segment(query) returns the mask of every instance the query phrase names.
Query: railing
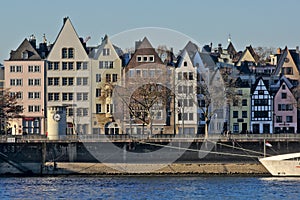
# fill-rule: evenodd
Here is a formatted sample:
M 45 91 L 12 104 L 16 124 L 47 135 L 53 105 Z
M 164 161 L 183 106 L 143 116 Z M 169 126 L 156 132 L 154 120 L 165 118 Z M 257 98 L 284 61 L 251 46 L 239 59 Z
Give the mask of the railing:
M 265 140 L 263 139 L 270 140 L 300 140 L 300 134 L 232 134 L 228 135 L 214 134 L 210 134 L 207 139 L 204 135 L 192 134 L 167 134 L 145 135 L 137 135 L 135 134 L 131 135 L 123 134 L 118 135 L 72 135 L 60 136 L 58 140 L 62 142 L 67 141 L 98 142 L 96 141 L 103 142 L 115 142 L 113 141 L 119 142 L 131 140 L 138 140 L 161 141 L 165 140 L 167 141 L 172 140 L 176 141 L 177 140 L 202 140 L 206 139 L 215 141 L 221 140 L 223 141 L 238 140 L 245 141 Z M 46 136 L 42 135 L 26 135 L 24 136 L 6 135 L 4 136 L 0 136 L 0 142 L 11 142 L 13 143 L 31 141 L 51 141 Z

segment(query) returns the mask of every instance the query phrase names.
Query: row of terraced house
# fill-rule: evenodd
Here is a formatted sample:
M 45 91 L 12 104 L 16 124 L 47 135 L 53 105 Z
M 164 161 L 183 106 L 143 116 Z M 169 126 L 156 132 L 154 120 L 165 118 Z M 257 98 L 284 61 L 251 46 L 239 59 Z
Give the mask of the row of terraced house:
M 65 17 L 63 21 L 63 25 L 54 43 L 48 45 L 46 38 L 38 45 L 34 36 L 25 39 L 15 51 L 11 51 L 9 58 L 4 61 L 4 87 L 9 89 L 10 93 L 16 97 L 18 104 L 22 105 L 24 110 L 20 118 L 13 119 L 8 123 L 12 129 L 12 134 L 20 135 L 25 134 L 46 134 L 49 126 L 46 119 L 50 116 L 48 107 L 63 106 L 66 110 L 66 134 L 150 134 L 172 133 L 199 134 L 204 133 L 205 123 L 205 116 L 209 118 L 209 132 L 214 133 L 297 133 L 299 129 L 299 113 L 297 101 L 297 90 L 299 82 L 300 53 L 298 48 L 292 50 L 287 48 L 277 50 L 276 54 L 270 56 L 270 60 L 266 63 L 261 63 L 259 57 L 250 45 L 243 51 L 237 52 L 230 40 L 226 49 L 220 45 L 214 49 L 211 44 L 201 48 L 190 41 L 177 55 L 170 50 L 160 50 L 153 48 L 147 37 L 135 43 L 135 48 L 133 52 L 124 52 L 112 43 L 107 35 L 101 41 L 98 46 L 87 46 L 88 38 L 84 40 L 78 36 L 69 18 Z M 110 89 L 118 86 L 123 88 L 122 92 L 130 96 L 136 90 L 147 81 L 156 83 L 172 90 L 174 94 L 166 103 L 158 103 L 157 107 L 152 110 L 154 118 L 150 126 L 134 118 L 128 106 L 115 102 L 116 95 Z M 215 82 L 219 82 L 225 76 L 230 77 L 227 81 L 234 86 L 234 94 L 238 97 L 231 101 L 226 95 L 222 96 L 224 104 L 218 107 L 209 106 L 210 115 L 205 115 L 205 97 L 198 92 L 197 87 L 211 77 L 210 73 L 218 71 L 221 77 L 217 76 Z M 128 97 L 124 94 L 123 99 Z

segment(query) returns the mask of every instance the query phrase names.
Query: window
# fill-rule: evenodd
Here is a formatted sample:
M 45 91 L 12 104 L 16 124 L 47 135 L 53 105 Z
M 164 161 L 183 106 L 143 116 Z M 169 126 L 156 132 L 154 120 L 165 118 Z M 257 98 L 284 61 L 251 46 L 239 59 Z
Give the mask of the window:
M 96 74 L 96 82 L 101 82 L 101 74 Z
M 286 122 L 290 123 L 293 122 L 293 116 L 286 116 Z
M 116 82 L 118 81 L 118 74 L 113 74 L 113 79 L 112 77 L 113 80 L 111 81 Z
M 186 66 L 187 66 L 187 62 L 185 60 L 183 65 Z
M 68 70 L 73 70 L 74 68 L 74 63 L 72 62 L 68 62 Z
M 182 80 L 182 73 L 180 71 L 178 74 L 178 80 Z
M 106 82 L 111 82 L 111 74 L 106 74 Z
M 147 56 L 143 56 L 143 62 L 147 62 L 148 61 L 148 57 Z
M 238 133 L 239 131 L 239 123 L 234 123 L 233 126 L 233 131 L 234 133 Z
M 233 118 L 238 118 L 238 111 L 233 111 Z
M 101 104 L 96 104 L 96 113 L 101 113 Z
M 282 85 L 282 89 L 285 90 L 286 89 L 286 85 Z
M 101 89 L 100 88 L 96 88 L 96 97 L 100 97 L 101 95 Z
M 189 120 L 192 121 L 193 119 L 193 113 L 189 113 Z
M 188 78 L 188 73 L 187 72 L 183 72 L 183 76 L 184 80 L 187 80 Z
M 58 93 L 48 93 L 48 101 L 59 101 L 59 98 L 60 94 Z
M 247 111 L 242 111 L 242 118 L 247 118 Z
M 142 57 L 141 56 L 137 56 L 137 62 L 141 62 L 142 61 Z
M 62 70 L 67 70 L 68 68 L 68 63 L 66 62 L 62 62 Z
M 264 91 L 262 90 L 258 90 L 258 95 L 264 95 Z
M 16 66 L 16 72 L 22 72 L 22 66 Z
M 15 66 L 10 66 L 10 72 L 15 72 Z
M 62 100 L 65 101 L 72 101 L 73 99 L 73 93 L 62 93 Z
M 276 123 L 281 123 L 282 121 L 282 116 L 276 116 Z
M 40 112 L 40 106 L 38 105 L 29 105 L 28 108 L 28 112 Z
M 281 93 L 281 97 L 282 99 L 286 99 L 287 97 L 287 93 Z
M 48 70 L 53 70 L 53 62 L 48 62 Z
M 34 66 L 28 66 L 28 72 L 34 72 Z
M 284 70 L 284 74 L 287 75 L 293 75 L 293 71 L 292 67 L 285 67 Z
M 22 59 L 28 59 L 28 53 L 29 52 L 26 51 L 22 52 Z
M 68 51 L 68 58 L 74 58 L 74 49 L 73 48 L 69 48 Z
M 149 56 L 149 62 L 154 62 L 154 56 Z
M 13 86 L 22 86 L 23 85 L 22 80 L 23 79 L 10 79 L 10 85 Z
M 193 80 L 193 72 L 189 72 L 189 80 Z
M 242 106 L 247 106 L 247 99 L 242 99 Z
M 110 54 L 110 49 L 108 48 L 104 48 L 103 51 L 103 56 L 109 56 Z
M 254 111 L 254 118 L 268 118 L 268 111 Z
M 73 116 L 74 114 L 74 109 L 72 108 L 67 108 L 67 114 L 66 112 L 67 116 Z
M 54 65 L 53 70 L 59 70 L 59 62 L 54 62 Z
M 268 99 L 255 99 L 254 102 L 254 106 L 267 106 L 268 104 Z
M 67 58 L 67 52 L 68 54 L 67 49 L 68 48 L 62 48 L 62 57 L 63 59 Z
M 28 99 L 40 99 L 40 92 L 28 92 Z

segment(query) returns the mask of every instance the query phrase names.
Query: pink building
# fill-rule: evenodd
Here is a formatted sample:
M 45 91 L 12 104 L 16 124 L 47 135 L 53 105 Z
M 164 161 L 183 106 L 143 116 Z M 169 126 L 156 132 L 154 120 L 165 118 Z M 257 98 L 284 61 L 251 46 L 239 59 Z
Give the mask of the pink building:
M 288 86 L 292 84 L 287 84 L 288 80 L 283 78 L 280 82 L 280 87 L 274 97 L 274 127 L 275 133 L 297 133 L 297 113 L 296 102 L 295 98 L 290 89 Z
M 39 48 L 36 47 L 36 41 L 34 36 L 31 36 L 29 40 L 25 39 L 16 50 L 11 52 L 9 60 L 4 60 L 5 72 L 5 87 L 9 89 L 10 95 L 16 95 L 17 99 L 17 104 L 22 105 L 24 110 L 21 118 L 14 119 L 9 122 L 11 129 L 12 135 L 41 134 L 45 134 L 45 121 L 46 111 L 44 95 L 45 97 L 45 86 L 44 82 L 45 76 L 45 62 L 44 58 L 46 57 L 48 51 L 45 38 L 43 43 L 40 44 Z

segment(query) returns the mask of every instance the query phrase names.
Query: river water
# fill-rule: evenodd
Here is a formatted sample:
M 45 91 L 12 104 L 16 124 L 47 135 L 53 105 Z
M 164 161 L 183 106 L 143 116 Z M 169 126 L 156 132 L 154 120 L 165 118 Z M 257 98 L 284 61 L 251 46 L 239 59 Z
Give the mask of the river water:
M 282 178 L 260 177 L 187 177 L 180 176 L 176 177 L 169 177 L 165 176 L 157 177 L 136 177 L 132 176 L 118 177 L 90 177 L 61 176 L 57 177 L 14 177 L 0 178 L 0 199 L 94 199 L 223 199 L 266 199 L 270 200 L 281 199 L 300 199 L 300 178 Z

